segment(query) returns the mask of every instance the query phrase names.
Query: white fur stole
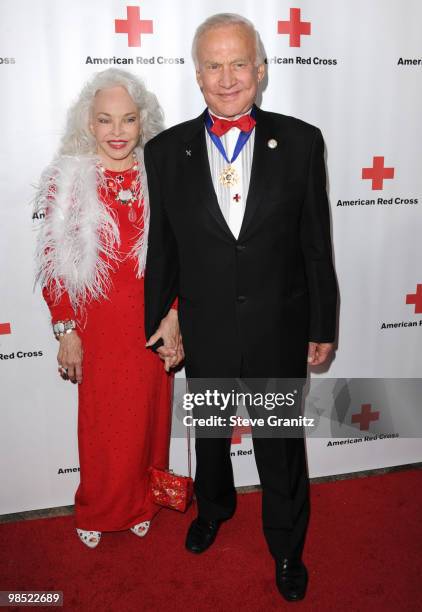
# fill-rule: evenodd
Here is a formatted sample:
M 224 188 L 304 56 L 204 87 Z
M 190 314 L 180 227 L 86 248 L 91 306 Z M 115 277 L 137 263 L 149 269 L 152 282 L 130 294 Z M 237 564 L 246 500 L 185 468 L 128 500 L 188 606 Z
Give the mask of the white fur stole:
M 98 192 L 101 187 L 105 187 L 105 180 L 96 156 L 83 155 L 79 156 L 60 156 L 49 165 L 42 175 L 35 199 L 35 211 L 46 213 L 38 235 L 36 253 L 36 282 L 48 288 L 56 304 L 64 292 L 68 293 L 73 309 L 82 308 L 89 301 L 107 297 L 111 285 L 110 272 L 119 261 L 118 250 L 120 243 L 118 220 L 111 210 L 106 207 L 99 198 Z M 149 222 L 149 208 L 147 184 L 142 149 L 137 147 L 136 152 L 140 174 L 141 192 L 140 197 L 144 199 L 142 228 L 130 254 L 137 259 L 136 274 L 138 278 L 143 276 L 145 268 Z

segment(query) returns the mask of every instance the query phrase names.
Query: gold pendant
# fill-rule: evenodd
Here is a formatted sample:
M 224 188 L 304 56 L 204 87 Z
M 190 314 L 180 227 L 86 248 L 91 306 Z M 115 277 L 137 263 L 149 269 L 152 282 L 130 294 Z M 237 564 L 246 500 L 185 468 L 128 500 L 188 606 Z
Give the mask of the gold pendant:
M 137 217 L 136 213 L 133 207 L 130 207 L 129 209 L 128 216 L 129 220 L 133 223 L 136 221 Z
M 227 187 L 231 187 L 237 184 L 239 180 L 239 177 L 234 167 L 230 165 L 223 169 L 219 177 L 219 181 L 222 185 Z

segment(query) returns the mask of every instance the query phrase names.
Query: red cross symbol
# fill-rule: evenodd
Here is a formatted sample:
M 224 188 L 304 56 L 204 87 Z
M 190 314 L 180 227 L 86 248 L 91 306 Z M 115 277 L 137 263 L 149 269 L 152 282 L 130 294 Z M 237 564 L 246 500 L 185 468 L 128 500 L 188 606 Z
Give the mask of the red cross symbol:
M 242 437 L 244 434 L 251 433 L 251 425 L 245 426 L 236 425 L 233 430 L 232 439 L 231 443 L 234 444 L 241 444 L 242 442 Z
M 406 304 L 414 304 L 415 306 L 415 314 L 422 314 L 422 284 L 417 284 L 416 293 L 414 294 L 407 294 L 406 299 Z
M 128 35 L 128 47 L 141 47 L 141 34 L 153 33 L 153 20 L 140 20 L 140 8 L 137 6 L 127 6 L 127 19 L 125 20 L 115 19 L 115 33 L 124 33 Z
M 383 190 L 383 179 L 394 179 L 394 168 L 390 167 L 388 168 L 384 167 L 384 156 L 373 156 L 373 166 L 369 168 L 362 168 L 362 179 L 372 179 L 372 190 Z
M 371 412 L 371 404 L 362 404 L 361 408 L 361 412 L 352 415 L 352 423 L 358 422 L 360 425 L 359 429 L 365 431 L 369 430 L 369 425 L 371 421 L 375 421 L 379 419 L 379 415 L 380 415 L 379 411 Z
M 290 8 L 290 21 L 278 21 L 278 34 L 289 34 L 289 47 L 301 47 L 301 35 L 311 35 L 311 22 L 301 22 L 301 8 Z
M 234 197 L 233 195 L 233 200 L 236 200 L 234 201 L 239 202 L 241 198 L 242 197 L 238 194 L 237 193 Z
M 11 334 L 11 327 L 10 323 L 0 323 L 0 335 L 6 335 Z

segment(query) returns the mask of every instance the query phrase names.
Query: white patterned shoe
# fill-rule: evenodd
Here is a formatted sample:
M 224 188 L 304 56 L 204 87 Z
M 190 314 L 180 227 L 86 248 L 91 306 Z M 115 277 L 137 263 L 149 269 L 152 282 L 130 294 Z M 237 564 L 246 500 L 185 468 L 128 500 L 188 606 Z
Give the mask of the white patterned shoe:
M 95 548 L 99 544 L 101 537 L 101 532 L 97 531 L 89 531 L 80 529 L 76 529 L 79 538 L 83 544 L 90 548 Z
M 130 529 L 133 533 L 139 537 L 145 537 L 150 527 L 150 521 L 145 521 L 140 523 L 139 523 L 130 528 Z

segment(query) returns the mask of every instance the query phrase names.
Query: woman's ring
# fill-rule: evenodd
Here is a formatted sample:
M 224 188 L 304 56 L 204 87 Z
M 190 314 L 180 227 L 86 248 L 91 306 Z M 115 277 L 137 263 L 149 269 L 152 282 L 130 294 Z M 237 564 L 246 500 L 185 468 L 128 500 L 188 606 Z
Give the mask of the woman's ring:
M 59 373 L 59 374 L 64 380 L 68 380 L 68 368 L 66 368 L 60 365 L 58 369 Z

